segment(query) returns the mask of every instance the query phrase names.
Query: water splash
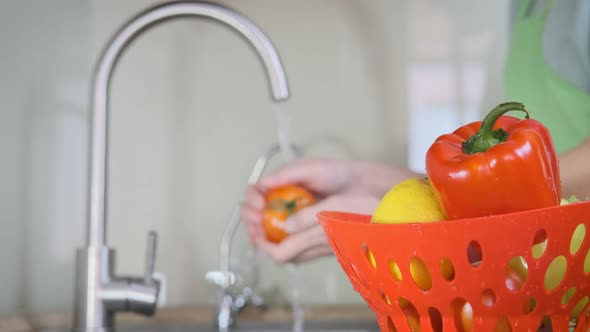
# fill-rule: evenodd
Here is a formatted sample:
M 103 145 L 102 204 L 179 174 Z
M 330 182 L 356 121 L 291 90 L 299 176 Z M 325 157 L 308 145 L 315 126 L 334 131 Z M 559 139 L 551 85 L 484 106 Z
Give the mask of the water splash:
M 277 139 L 280 149 L 282 155 L 285 162 L 289 162 L 295 159 L 296 155 L 292 139 L 291 124 L 291 118 L 289 113 L 284 109 L 283 104 L 279 103 L 275 111 L 277 127 Z
M 276 112 L 277 132 L 277 139 L 281 153 L 285 162 L 287 163 L 293 161 L 296 157 L 296 153 L 292 139 L 291 124 L 291 118 L 289 113 L 283 108 L 283 104 L 277 104 Z M 289 284 L 291 291 L 291 302 L 293 318 L 293 332 L 303 332 L 304 324 L 304 311 L 300 299 L 300 292 L 297 266 L 293 264 L 287 264 L 285 268 L 289 276 Z
M 291 302 L 293 314 L 293 332 L 304 332 L 304 311 L 300 300 L 299 281 L 299 273 L 297 265 L 293 264 L 286 265 L 286 269 L 289 275 L 289 282 L 291 290 Z

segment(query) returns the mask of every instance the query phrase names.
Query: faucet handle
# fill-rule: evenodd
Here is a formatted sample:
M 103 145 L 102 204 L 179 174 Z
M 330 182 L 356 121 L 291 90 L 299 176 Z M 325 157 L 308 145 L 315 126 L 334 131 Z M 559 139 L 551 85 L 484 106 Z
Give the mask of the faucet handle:
M 147 240 L 146 255 L 146 269 L 144 279 L 145 283 L 152 283 L 154 280 L 156 255 L 157 247 L 157 233 L 152 230 L 148 232 Z

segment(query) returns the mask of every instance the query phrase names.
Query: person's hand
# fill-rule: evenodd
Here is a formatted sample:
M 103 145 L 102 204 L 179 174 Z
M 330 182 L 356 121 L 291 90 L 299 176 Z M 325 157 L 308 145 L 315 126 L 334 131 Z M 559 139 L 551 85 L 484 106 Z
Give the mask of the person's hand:
M 317 222 L 316 214 L 323 210 L 334 210 L 357 213 L 370 214 L 378 204 L 382 195 L 394 184 L 412 175 L 409 171 L 377 163 L 312 159 L 302 159 L 289 164 L 273 174 L 262 178 L 259 183 L 248 187 L 241 213 L 242 219 L 246 224 L 251 241 L 274 258 L 278 262 L 299 262 L 308 260 L 331 253 L 330 249 L 322 229 Z M 265 204 L 264 194 L 267 189 L 287 184 L 298 184 L 309 190 L 316 196 L 318 203 L 301 211 L 285 221 L 286 229 L 291 235 L 278 245 L 266 241 L 261 224 L 262 214 Z
M 345 160 L 313 159 L 298 159 L 284 166 L 273 174 L 261 178 L 257 185 L 259 189 L 263 190 L 289 184 L 299 184 L 322 198 L 336 193 L 353 192 L 360 190 L 360 177 L 357 170 L 357 162 Z
M 318 201 L 335 194 L 340 193 L 354 192 L 354 188 L 359 186 L 354 184 L 353 166 L 353 162 L 347 161 L 326 160 L 316 159 L 302 159 L 289 164 L 284 167 L 273 174 L 261 178 L 257 184 L 248 186 L 245 196 L 241 211 L 242 220 L 246 222 L 251 241 L 256 242 L 257 238 L 264 236 L 261 228 L 262 214 L 265 204 L 264 194 L 268 189 L 288 184 L 297 184 L 302 186 L 311 192 L 315 196 Z

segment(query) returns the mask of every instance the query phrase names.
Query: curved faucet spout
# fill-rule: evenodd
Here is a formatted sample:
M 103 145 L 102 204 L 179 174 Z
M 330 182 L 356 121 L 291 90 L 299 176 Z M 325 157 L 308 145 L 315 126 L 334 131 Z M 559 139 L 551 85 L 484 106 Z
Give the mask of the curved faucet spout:
M 87 238 L 89 246 L 102 247 L 105 243 L 105 224 L 107 141 L 107 123 L 109 100 L 109 87 L 112 73 L 121 55 L 128 45 L 138 36 L 150 27 L 164 20 L 181 17 L 202 17 L 223 23 L 232 28 L 248 41 L 256 51 L 265 67 L 272 97 L 276 102 L 286 100 L 289 96 L 288 86 L 285 73 L 278 54 L 269 38 L 251 21 L 235 11 L 219 5 L 205 2 L 196 2 L 183 1 L 163 4 L 149 9 L 141 13 L 132 19 L 117 32 L 103 52 L 95 70 L 94 75 L 91 98 L 92 116 L 91 156 L 89 206 L 89 224 Z

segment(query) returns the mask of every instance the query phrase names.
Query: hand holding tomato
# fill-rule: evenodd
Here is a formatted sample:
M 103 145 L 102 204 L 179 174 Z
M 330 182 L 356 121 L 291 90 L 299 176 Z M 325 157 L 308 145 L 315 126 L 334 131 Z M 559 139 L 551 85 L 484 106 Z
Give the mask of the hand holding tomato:
M 288 217 L 304 208 L 314 204 L 315 200 L 314 196 L 307 190 L 299 186 L 290 184 L 271 189 L 266 193 L 265 198 L 266 205 L 263 211 L 263 215 L 262 224 L 267 240 L 274 243 L 279 243 L 289 235 L 284 228 L 284 224 Z
M 395 182 L 409 176 L 410 174 L 394 167 L 376 163 L 339 160 L 299 159 L 284 166 L 274 173 L 262 177 L 258 183 L 248 186 L 241 209 L 241 218 L 247 228 L 250 240 L 254 244 L 278 263 L 298 263 L 310 261 L 333 253 L 322 227 L 317 221 L 317 213 L 326 210 L 368 214 L 372 212 L 379 203 L 383 190 L 387 190 L 390 182 Z M 297 203 L 292 215 L 288 213 L 289 208 L 282 212 L 268 212 L 267 197 L 271 190 L 293 184 L 313 193 L 314 202 L 305 207 Z M 271 227 L 280 226 L 279 238 L 283 231 L 290 235 L 278 243 L 268 240 L 263 223 L 265 219 Z M 284 219 L 287 214 L 285 222 L 268 222 L 274 215 L 278 221 Z

